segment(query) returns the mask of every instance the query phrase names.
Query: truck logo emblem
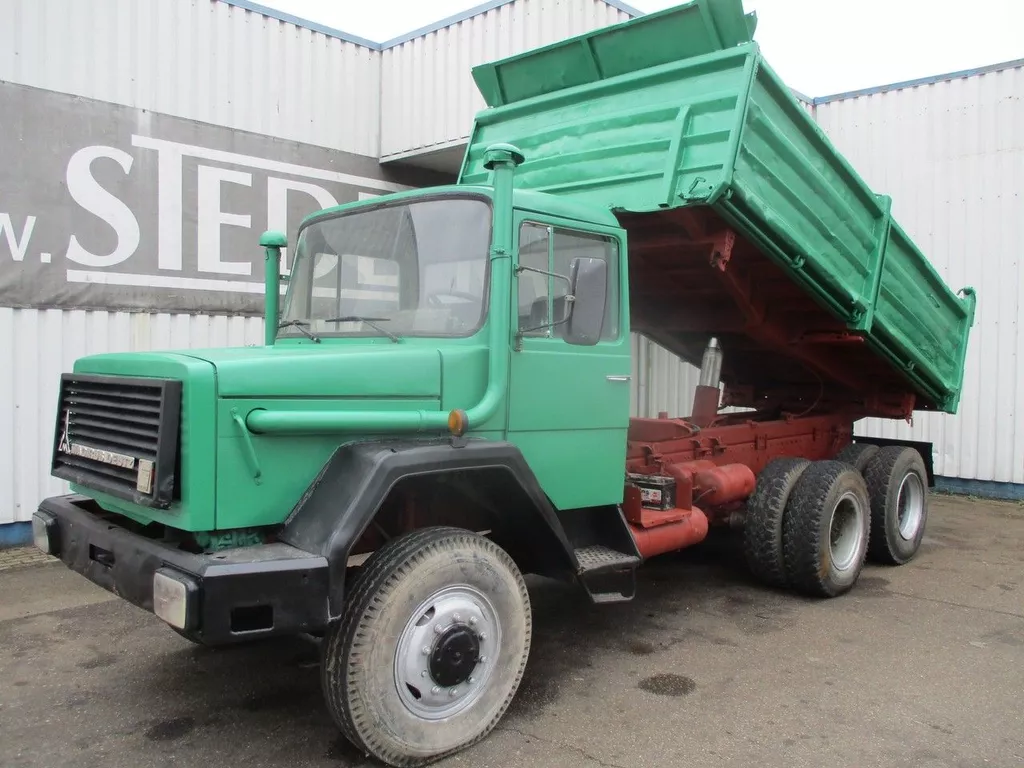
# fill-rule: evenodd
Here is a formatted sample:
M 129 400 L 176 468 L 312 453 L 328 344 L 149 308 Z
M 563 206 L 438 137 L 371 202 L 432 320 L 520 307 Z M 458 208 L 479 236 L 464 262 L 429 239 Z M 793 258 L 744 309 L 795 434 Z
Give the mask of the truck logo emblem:
M 70 439 L 70 421 L 71 413 L 68 409 L 65 414 L 63 430 L 58 447 L 59 452 L 65 453 L 127 469 L 134 469 L 136 465 L 136 459 L 132 456 L 79 444 L 72 443 Z M 140 466 L 140 483 L 142 470 Z

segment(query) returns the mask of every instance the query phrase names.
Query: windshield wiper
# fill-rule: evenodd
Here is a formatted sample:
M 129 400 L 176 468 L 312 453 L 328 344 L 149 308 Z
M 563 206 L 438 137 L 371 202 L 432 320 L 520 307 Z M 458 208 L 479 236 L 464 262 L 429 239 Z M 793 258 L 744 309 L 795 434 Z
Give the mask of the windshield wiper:
M 400 341 L 400 337 L 376 323 L 389 321 L 391 318 L 381 317 L 367 317 L 355 315 L 347 315 L 327 319 L 322 322 L 363 322 L 390 338 L 393 342 L 397 343 Z
M 301 320 L 289 320 L 278 323 L 278 330 L 289 327 L 295 327 L 315 343 L 320 343 L 320 337 L 308 329 L 309 322 Z

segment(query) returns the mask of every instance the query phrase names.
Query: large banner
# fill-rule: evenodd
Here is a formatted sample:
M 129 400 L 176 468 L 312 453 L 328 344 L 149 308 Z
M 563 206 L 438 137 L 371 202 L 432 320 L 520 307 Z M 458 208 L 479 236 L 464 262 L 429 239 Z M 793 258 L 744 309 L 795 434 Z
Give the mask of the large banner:
M 0 307 L 113 309 L 256 314 L 262 311 L 263 254 L 257 243 L 264 229 L 282 229 L 293 243 L 297 227 L 304 215 L 331 205 L 408 188 L 415 180 L 396 177 L 371 158 L 0 81 Z

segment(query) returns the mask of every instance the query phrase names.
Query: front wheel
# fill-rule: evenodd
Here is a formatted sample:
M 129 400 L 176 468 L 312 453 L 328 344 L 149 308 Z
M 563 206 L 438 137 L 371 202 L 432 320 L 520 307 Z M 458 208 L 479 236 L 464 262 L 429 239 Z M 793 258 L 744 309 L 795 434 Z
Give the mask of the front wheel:
M 466 747 L 486 736 L 503 716 L 517 689 L 529 656 L 532 626 L 531 608 L 523 577 L 509 556 L 489 539 L 459 528 L 429 528 L 410 533 L 386 543 L 366 564 L 348 600 L 343 619 L 329 630 L 323 646 L 322 684 L 330 713 L 347 738 L 359 749 L 392 766 L 420 766 Z

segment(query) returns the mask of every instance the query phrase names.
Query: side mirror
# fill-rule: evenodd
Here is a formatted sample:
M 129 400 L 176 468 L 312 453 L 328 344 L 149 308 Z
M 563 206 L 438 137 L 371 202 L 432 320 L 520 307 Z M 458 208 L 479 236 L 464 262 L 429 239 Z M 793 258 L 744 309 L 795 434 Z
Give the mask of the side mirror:
M 570 270 L 570 291 L 574 298 L 569 311 L 564 337 L 565 342 L 576 345 L 591 346 L 597 344 L 601 336 L 605 317 L 607 298 L 607 262 L 601 259 L 586 257 L 572 259 Z

